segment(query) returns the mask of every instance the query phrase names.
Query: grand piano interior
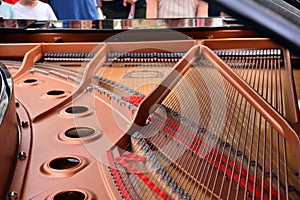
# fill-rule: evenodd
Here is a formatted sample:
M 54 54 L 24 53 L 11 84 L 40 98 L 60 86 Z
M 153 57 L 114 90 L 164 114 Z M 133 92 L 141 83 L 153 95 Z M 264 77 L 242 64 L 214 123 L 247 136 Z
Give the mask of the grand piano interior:
M 116 199 L 300 199 L 300 145 L 299 134 L 300 58 L 300 21 L 299 0 L 282 1 L 216 0 L 213 5 L 233 17 L 181 19 L 114 20 L 72 21 L 0 20 L 0 57 L 1 67 L 0 94 L 1 102 L 0 125 L 0 174 L 2 178 L 0 184 L 0 199 L 71 200 Z

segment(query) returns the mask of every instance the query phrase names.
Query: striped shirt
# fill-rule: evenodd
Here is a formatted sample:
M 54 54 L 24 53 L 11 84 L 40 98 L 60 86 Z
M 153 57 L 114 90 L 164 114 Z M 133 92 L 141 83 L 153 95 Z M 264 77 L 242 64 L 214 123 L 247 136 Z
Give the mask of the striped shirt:
M 195 5 L 195 0 L 159 0 L 158 11 L 158 18 L 190 18 L 195 17 L 196 10 Z

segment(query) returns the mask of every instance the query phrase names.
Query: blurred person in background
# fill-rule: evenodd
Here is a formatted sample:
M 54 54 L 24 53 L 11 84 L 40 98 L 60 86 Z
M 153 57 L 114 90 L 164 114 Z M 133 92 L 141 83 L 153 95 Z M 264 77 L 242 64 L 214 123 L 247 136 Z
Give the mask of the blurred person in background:
M 12 5 L 2 1 L 3 0 L 0 0 L 0 18 L 9 19 L 15 19 L 16 17 L 16 15 L 13 9 Z
M 57 19 L 52 9 L 49 4 L 42 2 L 38 0 L 20 0 L 20 1 L 13 5 L 13 8 L 17 18 L 20 19 L 29 19 L 44 20 L 48 21 L 53 20 L 57 20 Z
M 145 18 L 146 16 L 146 0 L 98 0 L 100 1 L 98 5 L 102 10 L 103 13 L 107 20 L 108 19 L 118 19 L 139 18 Z
M 207 17 L 207 12 L 208 8 L 207 3 L 201 0 L 147 0 L 147 15 L 146 13 L 147 18 L 186 18 L 203 17 Z
M 56 15 L 59 20 L 95 20 L 99 19 L 99 17 L 97 7 L 99 2 L 98 0 L 48 0 L 43 2 L 48 2 L 54 11 Z

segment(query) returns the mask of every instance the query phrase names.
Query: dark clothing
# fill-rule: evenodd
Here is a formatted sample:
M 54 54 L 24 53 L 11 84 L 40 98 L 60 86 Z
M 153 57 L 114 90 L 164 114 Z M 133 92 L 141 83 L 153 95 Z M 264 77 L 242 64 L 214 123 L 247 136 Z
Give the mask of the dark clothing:
M 103 1 L 102 4 L 102 10 L 107 19 L 127 19 L 130 11 L 131 6 L 132 5 L 128 3 L 127 6 L 123 6 L 123 0 L 116 0 L 114 1 Z M 135 9 L 134 18 L 145 18 L 146 16 L 146 4 L 145 0 L 138 0 L 135 4 Z
M 220 16 L 221 12 L 220 14 L 220 11 L 213 7 L 213 6 L 211 2 L 208 2 L 208 16 L 211 17 L 215 17 Z
M 61 20 L 95 20 L 99 19 L 98 14 L 94 0 L 49 0 L 49 4 L 50 4 L 58 19 Z

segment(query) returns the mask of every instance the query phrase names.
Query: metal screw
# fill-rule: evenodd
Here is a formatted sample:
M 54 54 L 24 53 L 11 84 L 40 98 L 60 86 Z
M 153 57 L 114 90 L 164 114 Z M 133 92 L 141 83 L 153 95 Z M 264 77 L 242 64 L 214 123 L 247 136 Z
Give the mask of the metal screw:
M 26 152 L 22 151 L 18 153 L 18 157 L 21 161 L 22 160 L 26 159 L 27 156 Z
M 11 200 L 17 200 L 18 198 L 18 193 L 15 191 L 13 191 L 8 194 L 8 199 Z
M 22 121 L 21 124 L 22 128 L 27 128 L 29 124 L 28 123 L 27 121 Z

